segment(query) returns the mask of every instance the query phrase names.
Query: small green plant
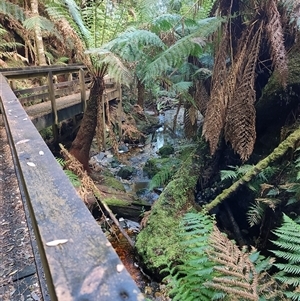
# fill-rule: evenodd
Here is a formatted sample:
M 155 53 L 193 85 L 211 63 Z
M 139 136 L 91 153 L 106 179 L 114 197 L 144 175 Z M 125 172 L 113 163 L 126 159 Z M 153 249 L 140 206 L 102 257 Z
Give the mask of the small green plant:
M 80 179 L 79 178 L 76 174 L 71 171 L 67 169 L 65 169 L 66 165 L 66 161 L 62 158 L 56 158 L 56 160 L 63 169 L 66 175 L 74 187 L 80 187 L 81 183 Z

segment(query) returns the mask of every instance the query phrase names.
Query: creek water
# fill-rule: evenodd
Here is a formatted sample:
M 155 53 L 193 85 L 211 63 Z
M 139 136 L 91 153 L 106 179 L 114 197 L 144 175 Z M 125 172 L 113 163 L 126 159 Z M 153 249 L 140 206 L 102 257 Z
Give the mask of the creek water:
M 176 131 L 172 131 L 174 117 L 176 113 L 176 109 L 170 109 L 157 117 L 159 126 L 154 133 L 149 134 L 144 144 L 135 146 L 128 145 L 121 145 L 118 160 L 121 164 L 111 164 L 115 158 L 110 151 L 95 155 L 100 159 L 96 161 L 103 167 L 108 168 L 123 184 L 127 192 L 134 193 L 141 199 L 148 202 L 151 205 L 159 198 L 159 191 L 151 191 L 148 189 L 150 180 L 147 175 L 143 172 L 143 168 L 148 159 L 159 157 L 158 152 L 160 148 L 166 144 L 171 145 L 176 149 L 176 146 L 183 137 L 183 110 L 178 114 Z M 165 293 L 165 285 L 155 281 L 145 274 L 139 266 L 138 260 L 136 259 L 134 250 L 122 235 L 117 234 L 110 237 L 110 241 L 127 269 L 141 290 L 148 299 L 158 301 L 163 301 L 170 300 Z M 130 220 L 119 217 L 119 220 L 133 240 L 134 240 L 139 230 L 139 224 Z M 122 179 L 116 176 L 121 167 L 126 165 L 134 167 L 135 171 L 129 179 Z

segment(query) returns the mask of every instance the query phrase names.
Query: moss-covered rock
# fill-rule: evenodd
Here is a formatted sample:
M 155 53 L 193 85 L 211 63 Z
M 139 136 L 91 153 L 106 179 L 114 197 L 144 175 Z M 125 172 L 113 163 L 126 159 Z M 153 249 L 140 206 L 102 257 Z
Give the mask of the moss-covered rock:
M 160 155 L 164 158 L 168 157 L 172 154 L 174 153 L 174 147 L 171 145 L 168 144 L 163 146 L 158 150 L 159 155 Z
M 180 234 L 180 217 L 186 213 L 191 211 L 195 211 L 194 194 L 194 190 L 199 174 L 201 165 L 199 161 L 199 157 L 191 155 L 184 163 L 171 182 L 167 186 L 159 198 L 154 204 L 147 220 L 145 228 L 137 235 L 136 248 L 138 253 L 147 267 L 153 271 L 160 271 L 169 263 L 179 262 L 184 250 L 180 243 L 181 239 Z
M 164 169 L 169 169 L 169 167 L 173 167 L 174 166 L 178 168 L 180 167 L 181 163 L 181 159 L 175 158 L 152 158 L 148 159 L 143 168 L 143 173 L 149 177 L 151 179 L 157 174 L 163 170 Z
M 121 177 L 123 179 L 130 179 L 132 176 L 136 171 L 136 169 L 134 167 L 130 166 L 124 166 L 118 171 L 117 176 Z
M 273 73 L 263 90 L 262 95 L 256 104 L 256 125 L 257 135 L 256 148 L 255 152 L 261 153 L 263 148 L 264 153 L 267 154 L 271 152 L 273 148 L 277 146 L 280 142 L 282 129 L 290 120 L 292 116 L 297 114 L 300 94 L 300 42 L 288 54 L 288 69 L 287 86 L 283 87 L 277 74 Z
M 108 171 L 107 171 L 102 174 L 102 184 L 113 189 L 120 190 L 118 191 L 126 192 L 125 188 L 122 182 L 121 182 L 117 179 Z

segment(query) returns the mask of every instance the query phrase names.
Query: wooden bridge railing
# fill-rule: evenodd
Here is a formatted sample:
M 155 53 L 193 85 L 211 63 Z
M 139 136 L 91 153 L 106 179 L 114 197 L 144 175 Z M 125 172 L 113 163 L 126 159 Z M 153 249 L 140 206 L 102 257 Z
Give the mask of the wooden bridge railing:
M 143 301 L 144 297 L 124 267 L 119 258 L 104 234 L 82 201 L 29 118 L 21 104 L 11 89 L 5 77 L 0 74 L 0 106 L 14 159 L 20 187 L 23 200 L 28 206 L 46 278 L 51 300 L 56 301 Z
M 9 81 L 12 89 L 27 112 L 30 116 L 37 129 L 40 130 L 48 126 L 52 125 L 54 138 L 56 141 L 58 134 L 59 122 L 72 117 L 75 115 L 85 111 L 87 101 L 89 94 L 89 86 L 91 79 L 87 73 L 87 69 L 84 65 L 78 64 L 72 64 L 74 65 L 58 66 L 26 67 L 20 68 L 0 69 L 0 71 Z M 103 96 L 106 100 L 102 102 L 103 107 L 107 100 L 118 99 L 121 107 L 121 89 L 116 84 L 113 78 L 105 78 L 106 89 Z M 44 79 L 44 84 L 29 88 L 16 86 L 16 80 L 33 79 L 40 79 L 42 76 Z M 103 128 L 105 132 L 105 120 L 103 120 Z

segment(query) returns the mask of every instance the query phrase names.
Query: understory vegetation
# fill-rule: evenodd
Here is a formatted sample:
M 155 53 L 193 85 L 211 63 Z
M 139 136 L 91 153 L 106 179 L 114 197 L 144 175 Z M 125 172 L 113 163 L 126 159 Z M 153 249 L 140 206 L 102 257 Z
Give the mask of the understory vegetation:
M 170 293 L 174 300 L 294 300 L 300 300 L 299 285 L 300 270 L 298 266 L 300 259 L 300 251 L 299 246 L 300 240 L 300 225 L 284 214 L 282 226 L 273 231 L 277 239 L 272 242 L 279 248 L 271 251 L 276 257 L 264 257 L 257 249 L 245 247 L 241 249 L 223 233 L 219 230 L 214 219 L 205 212 L 186 214 L 182 221 L 182 227 L 186 230 L 181 233 L 183 246 L 185 250 L 185 254 L 183 263 L 174 267 L 170 266 L 166 269 L 169 273 L 167 279 L 171 288 Z M 278 272 L 269 272 L 275 267 Z
M 89 163 L 92 143 L 96 140 L 100 152 L 109 146 L 117 157 L 120 144 L 144 145 L 146 134 L 137 126 L 141 119 L 145 126 L 152 126 L 147 112 L 151 110 L 157 115 L 176 105 L 173 124 L 168 130 L 175 136 L 179 111 L 183 110 L 183 127 L 187 145 L 171 145 L 167 154 L 158 153 L 160 158 L 150 159 L 145 167 L 151 180 L 149 190 L 160 188 L 162 192 L 141 221 L 141 230 L 134 245 L 137 255 L 153 275 L 167 283 L 170 297 L 173 301 L 224 300 L 300 300 L 300 227 L 299 223 L 300 171 L 300 119 L 299 115 L 300 83 L 300 0 L 130 0 L 126 1 L 104 0 L 82 1 L 78 0 L 16 1 L 3 0 L 0 4 L 0 68 L 80 63 L 86 65 L 91 81 L 90 97 L 79 128 L 69 150 L 63 150 L 69 160 L 58 160 L 75 186 L 86 203 L 90 195 L 115 218 L 99 189 L 88 175 L 93 175 Z M 107 75 L 114 78 L 118 87 L 123 89 L 122 108 L 105 100 L 106 85 L 104 80 Z M 123 203 L 126 192 L 117 198 L 111 197 L 110 202 Z M 104 182 L 104 171 L 100 170 L 96 176 Z M 50 129 L 42 132 L 45 138 L 50 138 Z M 112 181 L 106 179 L 107 186 L 113 186 Z M 116 130 L 119 117 L 120 129 Z

